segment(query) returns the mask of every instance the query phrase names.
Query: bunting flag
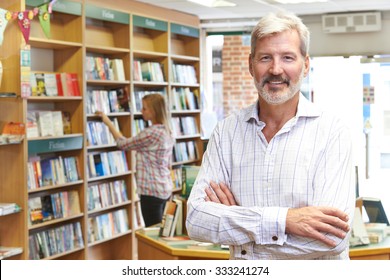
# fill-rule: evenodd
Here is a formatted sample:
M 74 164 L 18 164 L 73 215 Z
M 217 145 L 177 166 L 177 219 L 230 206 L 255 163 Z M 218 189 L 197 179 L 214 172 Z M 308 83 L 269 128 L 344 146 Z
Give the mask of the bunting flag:
M 41 6 L 40 5 L 38 15 L 41 26 L 47 38 L 49 38 L 51 37 L 50 30 L 50 19 L 49 4 L 45 4 Z
M 33 12 L 34 11 L 28 10 L 26 11 L 24 11 L 18 12 L 17 16 L 18 20 L 18 24 L 21 31 L 27 44 L 28 44 L 29 40 L 31 24 L 31 20 L 32 20 L 34 15 Z
M 9 11 L 5 10 L 0 8 L 0 46 L 1 46 L 3 41 L 4 35 L 4 31 L 7 25 L 9 20 L 11 19 L 12 15 Z

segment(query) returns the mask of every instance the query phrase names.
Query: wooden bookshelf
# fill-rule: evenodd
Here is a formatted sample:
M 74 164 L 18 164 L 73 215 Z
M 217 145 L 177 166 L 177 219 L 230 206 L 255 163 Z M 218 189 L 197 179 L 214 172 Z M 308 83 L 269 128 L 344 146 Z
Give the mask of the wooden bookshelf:
M 97 154 L 106 154 L 117 151 L 115 143 L 106 142 L 94 146 L 88 141 L 87 130 L 88 123 L 99 121 L 93 113 L 90 96 L 95 91 L 101 91 L 108 96 L 114 91 L 122 96 L 127 96 L 129 101 L 123 103 L 119 110 L 110 110 L 106 115 L 116 119 L 123 134 L 129 137 L 135 135 L 134 120 L 141 118 L 141 114 L 134 111 L 135 93 L 142 92 L 160 91 L 165 95 L 169 104 L 173 89 L 186 87 L 200 94 L 199 21 L 197 17 L 130 0 L 107 1 L 99 0 L 58 0 L 53 6 L 50 25 L 51 36 L 47 38 L 36 15 L 31 22 L 31 30 L 28 46 L 21 35 L 17 20 L 10 20 L 5 30 L 3 43 L 0 47 L 0 58 L 4 70 L 0 92 L 16 92 L 16 97 L 0 97 L 0 130 L 8 122 L 27 122 L 30 111 L 52 111 L 69 112 L 71 132 L 65 135 L 29 137 L 17 144 L 0 145 L 0 160 L 8 163 L 0 168 L 0 202 L 16 202 L 22 211 L 8 215 L 0 216 L 0 246 L 22 248 L 22 252 L 10 257 L 10 259 L 70 259 L 75 260 L 92 259 L 137 259 L 135 231 L 141 227 L 136 214 L 139 200 L 135 192 L 135 153 L 127 152 L 125 164 L 129 167 L 122 172 L 93 177 L 89 177 L 89 156 Z M 31 189 L 28 181 L 29 161 L 48 157 L 61 158 L 71 157 L 77 159 L 80 177 L 73 181 L 57 182 Z M 29 72 L 56 73 L 75 73 L 79 84 L 80 96 L 28 96 Z M 29 206 L 30 199 L 56 195 L 77 191 L 79 202 L 79 212 L 32 224 Z M 90 208 L 90 187 L 97 185 L 108 185 L 118 181 L 124 182 L 126 189 L 126 199 L 97 208 Z M 101 60 L 123 64 L 122 79 L 105 79 L 88 76 L 88 57 L 97 57 Z M 91 237 L 91 220 L 117 219 L 118 214 L 121 221 L 126 220 L 120 230 L 97 239 Z M 161 66 L 163 80 L 134 80 L 134 60 Z M 57 249 L 38 240 L 54 238 L 57 230 L 74 230 L 74 244 L 66 249 Z M 191 66 L 195 71 L 198 83 L 177 83 L 172 80 L 172 67 L 173 63 Z M 1 8 L 11 11 L 22 11 L 32 9 L 48 2 L 43 0 L 10 0 L 0 4 Z M 178 142 L 193 141 L 198 150 L 197 158 L 175 163 L 177 169 L 183 164 L 199 164 L 203 152 L 199 133 L 177 137 Z M 200 109 L 175 111 L 171 110 L 172 116 L 193 117 L 200 134 Z M 45 256 L 33 254 L 38 245 L 47 246 Z M 25 66 L 20 66 L 25 54 L 30 54 L 30 62 Z M 96 199 L 108 199 L 104 196 Z

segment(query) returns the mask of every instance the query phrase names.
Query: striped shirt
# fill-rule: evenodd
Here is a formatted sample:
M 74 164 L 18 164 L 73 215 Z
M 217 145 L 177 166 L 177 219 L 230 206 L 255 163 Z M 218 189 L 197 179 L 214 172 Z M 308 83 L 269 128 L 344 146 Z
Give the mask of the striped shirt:
M 192 239 L 230 245 L 230 254 L 232 259 L 348 259 L 349 237 L 342 239 L 329 235 L 338 244 L 334 249 L 314 239 L 285 234 L 286 218 L 288 208 L 297 208 L 307 206 L 333 206 L 349 214 L 351 224 L 353 218 L 355 198 L 351 155 L 352 145 L 348 130 L 339 119 L 319 110 L 302 95 L 300 95 L 297 114 L 285 124 L 268 144 L 262 131 L 266 124 L 258 119 L 259 113 L 257 103 L 230 116 L 218 124 L 211 137 L 203 159 L 202 166 L 188 201 L 187 230 Z M 239 206 L 229 206 L 205 201 L 205 188 L 211 180 L 217 182 L 225 182 L 230 188 Z
M 163 199 L 169 198 L 171 194 L 173 186 L 170 171 L 172 160 L 172 151 L 174 143 L 174 139 L 166 130 L 164 126 L 160 124 L 157 124 L 145 129 L 135 136 L 130 138 L 126 138 L 122 137 L 117 139 L 117 145 L 120 149 L 127 150 L 132 150 L 136 151 L 136 173 L 137 193 L 141 195 L 145 195 L 157 197 Z

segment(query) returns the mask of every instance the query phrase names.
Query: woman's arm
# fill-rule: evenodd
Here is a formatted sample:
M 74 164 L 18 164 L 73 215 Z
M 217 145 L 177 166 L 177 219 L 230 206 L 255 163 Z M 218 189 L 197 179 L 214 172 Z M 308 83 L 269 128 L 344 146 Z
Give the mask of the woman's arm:
M 116 141 L 119 138 L 123 137 L 122 133 L 116 129 L 114 125 L 111 121 L 107 116 L 106 114 L 100 111 L 96 111 L 95 114 L 101 118 L 104 124 L 106 124 L 113 136 Z

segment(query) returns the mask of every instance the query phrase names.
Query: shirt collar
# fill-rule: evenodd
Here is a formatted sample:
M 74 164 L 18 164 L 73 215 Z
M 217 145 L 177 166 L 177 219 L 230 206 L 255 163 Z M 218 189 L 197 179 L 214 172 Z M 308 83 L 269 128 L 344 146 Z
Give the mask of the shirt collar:
M 305 96 L 301 93 L 299 93 L 299 98 L 298 107 L 296 115 L 297 118 L 302 117 L 316 117 L 320 116 L 321 112 L 320 111 L 311 101 L 307 100 Z M 257 99 L 257 102 L 246 108 L 244 112 L 244 121 L 250 121 L 248 120 L 253 119 L 257 122 L 259 122 L 259 108 L 258 104 L 259 102 Z

